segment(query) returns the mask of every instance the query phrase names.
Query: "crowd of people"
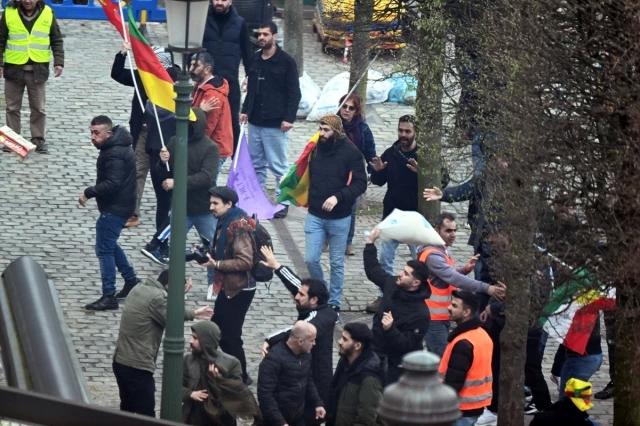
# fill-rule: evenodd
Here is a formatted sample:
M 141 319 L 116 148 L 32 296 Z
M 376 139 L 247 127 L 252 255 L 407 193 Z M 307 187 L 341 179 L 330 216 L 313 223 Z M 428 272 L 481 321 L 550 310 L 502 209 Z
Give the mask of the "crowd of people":
M 495 425 L 500 367 L 499 335 L 504 323 L 504 302 L 508 285 L 492 278 L 490 269 L 491 233 L 482 211 L 484 160 L 474 162 L 473 178 L 456 187 L 425 189 L 425 200 L 470 201 L 469 218 L 475 255 L 459 266 L 448 251 L 456 241 L 456 215 L 443 211 L 433 225 L 444 245 L 409 246 L 411 258 L 396 272 L 394 258 L 401 241 L 381 238 L 376 227 L 369 233 L 361 259 L 375 299 L 366 308 L 374 314 L 371 323 L 351 322 L 342 325 L 337 343 L 340 359 L 333 369 L 334 333 L 342 304 L 345 256 L 352 256 L 357 207 L 369 184 L 386 186 L 382 220 L 394 210 L 418 211 L 419 190 L 415 116 L 405 114 L 398 119 L 397 140 L 378 157 L 373 134 L 363 114 L 363 100 L 351 93 L 340 98 L 338 113 L 320 118 L 318 143 L 309 157 L 308 210 L 304 223 L 306 272 L 296 271 L 280 263 L 271 247 L 255 244 L 256 221 L 238 205 L 238 195 L 233 189 L 216 184 L 220 168 L 234 153 L 241 126 L 247 126 L 249 150 L 259 182 L 266 188 L 268 170 L 278 183 L 288 171 L 287 134 L 293 128 L 301 95 L 296 62 L 276 44 L 277 26 L 269 21 L 256 30 L 258 50 L 253 51 L 244 19 L 235 11 L 231 0 L 211 0 L 203 43 L 206 51 L 194 56 L 188 69 L 194 82 L 193 104 L 196 119 L 189 123 L 187 171 L 187 231 L 195 226 L 203 245 L 191 257 L 203 266 L 216 303 L 185 312 L 185 321 L 193 321 L 189 353 L 184 360 L 183 421 L 192 425 L 234 425 L 238 417 L 253 418 L 257 425 L 378 425 L 377 409 L 384 387 L 400 380 L 404 355 L 425 348 L 441 357 L 439 368 L 443 381 L 458 393 L 461 416 L 456 425 Z M 118 338 L 112 368 L 120 391 L 121 409 L 154 417 L 156 360 L 166 322 L 167 287 L 184 283 L 170 283 L 167 270 L 141 281 L 118 242 L 122 230 L 140 225 L 140 201 L 149 172 L 156 197 L 155 233 L 141 252 L 157 264 L 168 265 L 175 122 L 174 114 L 150 104 L 137 73 L 125 68 L 129 47 L 125 44 L 114 58 L 111 77 L 122 85 L 137 87 L 132 100 L 129 130 L 102 114 L 90 122 L 91 142 L 98 150 L 96 183 L 83 190 L 77 201 L 82 206 L 95 197 L 100 214 L 96 222 L 95 247 L 102 283 L 102 296 L 84 307 L 88 310 L 117 310 L 124 299 Z M 63 68 L 62 38 L 52 10 L 40 0 L 23 0 L 8 6 L 0 22 L 0 50 L 3 54 L 7 124 L 19 134 L 21 99 L 26 86 L 31 106 L 31 136 L 38 152 L 45 153 L 44 86 L 52 56 L 57 77 Z M 602 360 L 597 312 L 616 308 L 610 297 L 588 311 L 578 310 L 574 319 L 589 328 L 574 329 L 562 343 L 555 367 L 561 399 L 553 405 L 542 372 L 542 352 L 548 335 L 538 317 L 529 327 L 525 381 L 532 394 L 526 411 L 537 416 L 534 423 L 562 421 L 567 425 L 587 425 L 591 394 L 589 381 Z M 256 292 L 254 273 L 257 261 L 272 270 L 292 296 L 297 312 L 291 326 L 265 337 L 257 380 L 257 398 L 252 392 L 242 337 L 245 319 Z M 180 70 L 162 49 L 154 49 L 160 62 L 174 80 Z M 328 249 L 330 276 L 325 279 L 320 257 Z M 246 96 L 241 103 L 240 63 L 246 72 Z M 482 156 L 482 141 L 474 137 L 474 152 Z M 277 220 L 287 216 L 288 204 L 275 215 Z M 117 271 L 125 282 L 117 292 Z

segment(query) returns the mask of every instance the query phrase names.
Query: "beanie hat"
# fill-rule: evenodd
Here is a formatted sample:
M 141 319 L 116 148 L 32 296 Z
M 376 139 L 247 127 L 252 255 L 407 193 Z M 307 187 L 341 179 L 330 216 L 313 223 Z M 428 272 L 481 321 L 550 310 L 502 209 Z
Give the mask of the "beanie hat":
M 593 407 L 592 400 L 592 386 L 589 382 L 580 380 L 575 378 L 570 378 L 566 383 L 564 391 L 566 396 L 569 397 L 576 407 L 583 412 L 588 410 Z
M 320 123 L 328 126 L 332 129 L 337 138 L 344 135 L 344 131 L 342 123 L 342 119 L 338 116 L 333 114 L 323 116 L 320 120 Z
M 369 344 L 373 337 L 372 332 L 368 326 L 364 323 L 360 322 L 350 322 L 345 325 L 343 329 L 344 331 L 348 332 L 352 339 L 355 341 L 362 343 L 363 347 L 367 348 Z
M 209 189 L 210 195 L 214 196 L 223 200 L 224 203 L 231 202 L 234 206 L 238 201 L 238 195 L 234 190 L 229 188 L 225 186 L 216 186 L 218 187 L 213 187 Z
M 165 51 L 164 47 L 159 46 L 155 46 L 152 48 L 154 53 L 161 64 L 165 69 L 170 68 L 173 66 L 172 58 L 170 53 Z

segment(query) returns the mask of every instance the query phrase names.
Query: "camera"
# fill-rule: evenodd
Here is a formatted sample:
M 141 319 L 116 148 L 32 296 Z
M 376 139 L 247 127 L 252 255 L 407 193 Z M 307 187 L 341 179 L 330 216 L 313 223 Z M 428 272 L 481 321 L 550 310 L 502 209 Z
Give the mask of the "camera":
M 206 264 L 209 260 L 207 255 L 210 249 L 210 242 L 205 238 L 201 236 L 201 245 L 193 245 L 191 252 L 186 253 L 185 261 L 187 262 L 191 261 L 195 261 L 200 264 Z

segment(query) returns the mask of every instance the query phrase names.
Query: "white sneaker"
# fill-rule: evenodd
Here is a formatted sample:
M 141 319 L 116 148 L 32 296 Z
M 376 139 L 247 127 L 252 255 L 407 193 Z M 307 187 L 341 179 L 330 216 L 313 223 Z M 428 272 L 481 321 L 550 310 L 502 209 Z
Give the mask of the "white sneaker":
M 496 426 L 497 424 L 497 415 L 489 410 L 485 408 L 483 413 L 477 420 L 475 424 L 477 426 Z

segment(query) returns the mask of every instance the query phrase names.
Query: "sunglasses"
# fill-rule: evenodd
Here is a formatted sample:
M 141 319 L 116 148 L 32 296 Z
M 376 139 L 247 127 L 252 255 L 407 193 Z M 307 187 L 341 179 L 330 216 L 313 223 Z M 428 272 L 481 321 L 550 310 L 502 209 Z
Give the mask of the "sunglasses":
M 350 111 L 356 111 L 356 107 L 355 106 L 347 105 L 346 104 L 342 106 L 342 110 L 343 109 Z

